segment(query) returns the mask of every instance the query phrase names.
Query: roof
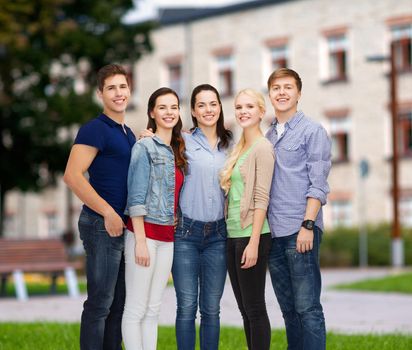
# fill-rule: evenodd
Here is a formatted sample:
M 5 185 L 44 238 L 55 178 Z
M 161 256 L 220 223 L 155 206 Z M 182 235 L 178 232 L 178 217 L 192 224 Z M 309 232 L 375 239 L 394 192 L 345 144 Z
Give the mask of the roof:
M 220 7 L 196 8 L 192 7 L 176 8 L 163 8 L 159 9 L 159 17 L 158 19 L 160 26 L 165 26 L 196 21 L 211 17 L 219 16 L 242 11 L 253 9 L 260 7 L 278 4 L 286 2 L 297 1 L 295 0 L 256 0 Z

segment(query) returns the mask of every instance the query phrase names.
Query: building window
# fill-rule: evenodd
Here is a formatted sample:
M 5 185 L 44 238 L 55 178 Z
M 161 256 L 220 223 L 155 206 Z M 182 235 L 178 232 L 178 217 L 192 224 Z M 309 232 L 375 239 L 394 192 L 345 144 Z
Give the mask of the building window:
M 398 117 L 398 151 L 401 156 L 412 156 L 412 110 L 407 112 L 401 112 Z
M 400 201 L 399 205 L 400 219 L 402 226 L 407 227 L 412 227 L 412 196 L 404 198 L 403 197 Z
M 222 55 L 216 57 L 218 77 L 218 88 L 220 93 L 222 97 L 228 97 L 233 95 L 234 86 L 233 81 L 233 59 L 232 55 Z
M 402 71 L 408 71 L 412 70 L 412 23 L 408 24 L 395 25 L 391 27 L 391 31 L 392 43 L 394 46 L 395 62 L 397 70 Z
M 177 63 L 172 63 L 168 64 L 167 68 L 168 72 L 169 87 L 175 91 L 178 95 L 180 97 L 182 97 L 183 93 L 183 83 L 182 64 L 179 62 L 175 62 Z
M 4 217 L 4 221 L 3 225 L 4 229 L 4 235 L 7 236 L 12 237 L 17 235 L 17 218 L 15 214 L 13 213 L 6 213 Z
M 352 204 L 350 201 L 346 200 L 336 200 L 331 202 L 332 212 L 332 224 L 334 228 L 337 227 L 349 227 L 353 225 L 352 216 Z
M 347 80 L 347 40 L 346 35 L 342 34 L 337 35 L 331 35 L 326 38 L 327 43 L 328 61 L 328 82 Z
M 287 67 L 288 63 L 288 49 L 286 45 L 280 45 L 282 46 L 277 46 L 269 47 L 271 64 L 272 71 L 277 70 L 275 69 L 283 68 Z
M 127 67 L 126 68 L 127 78 L 131 95 L 128 106 L 128 109 L 131 110 L 136 108 L 138 98 L 137 97 L 137 92 L 135 88 L 135 82 L 136 84 L 135 75 L 133 70 L 133 66 L 129 66 Z
M 349 157 L 350 127 L 351 127 L 349 118 L 345 109 L 341 111 L 334 111 L 326 112 L 327 117 L 329 118 L 330 124 L 330 131 L 332 143 L 332 162 L 345 162 L 349 161 Z
M 58 233 L 58 220 L 57 213 L 53 212 L 50 212 L 45 214 L 46 216 L 47 232 L 47 236 L 51 236 L 49 237 L 56 236 Z
M 57 236 L 60 232 L 59 233 L 58 222 L 58 216 L 56 211 L 54 210 L 47 210 L 42 213 L 42 214 L 40 218 L 38 224 L 39 222 L 38 233 L 39 237 L 44 238 L 49 237 L 53 237 Z

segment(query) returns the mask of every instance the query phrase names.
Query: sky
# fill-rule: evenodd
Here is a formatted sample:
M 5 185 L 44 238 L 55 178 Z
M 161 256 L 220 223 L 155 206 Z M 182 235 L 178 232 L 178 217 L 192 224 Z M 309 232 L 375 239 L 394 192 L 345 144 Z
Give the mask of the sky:
M 124 19 L 126 23 L 140 22 L 141 21 L 147 20 L 156 16 L 156 7 L 192 7 L 215 6 L 221 6 L 244 2 L 248 1 L 250 0 L 134 0 L 135 6 L 135 10 L 128 13 Z

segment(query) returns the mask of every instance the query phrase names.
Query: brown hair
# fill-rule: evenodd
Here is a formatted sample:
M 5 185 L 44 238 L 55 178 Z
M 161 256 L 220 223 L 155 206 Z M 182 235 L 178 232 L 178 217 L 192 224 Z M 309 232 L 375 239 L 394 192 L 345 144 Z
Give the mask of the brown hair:
M 300 77 L 298 73 L 295 71 L 291 69 L 287 68 L 281 68 L 272 72 L 268 79 L 267 83 L 268 89 L 269 90 L 274 81 L 275 80 L 279 78 L 286 77 L 290 77 L 294 78 L 299 92 L 302 90 L 302 82 Z
M 105 80 L 110 77 L 116 75 L 121 75 L 125 76 L 127 82 L 130 88 L 130 84 L 126 70 L 121 66 L 116 64 L 109 64 L 104 66 L 98 71 L 97 76 L 97 84 L 99 91 L 103 91 Z
M 218 136 L 220 140 L 218 144 L 218 148 L 221 149 L 228 148 L 229 144 L 233 137 L 232 132 L 228 129 L 225 128 L 224 123 L 224 116 L 220 96 L 216 88 L 208 84 L 202 84 L 195 87 L 192 92 L 191 99 L 191 110 L 194 110 L 196 103 L 196 97 L 200 92 L 205 91 L 211 91 L 215 93 L 221 110 L 216 126 L 217 137 Z M 194 128 L 198 126 L 197 119 L 192 115 L 192 119 Z
M 180 116 L 178 122 L 174 127 L 172 131 L 171 146 L 173 150 L 175 158 L 175 162 L 176 166 L 186 172 L 187 168 L 187 160 L 185 156 L 185 145 L 184 140 L 181 134 L 182 126 L 182 122 Z M 148 102 L 147 113 L 148 118 L 147 129 L 151 128 L 156 133 L 157 126 L 154 119 L 151 117 L 151 113 L 154 109 L 156 105 L 157 98 L 161 96 L 170 94 L 174 95 L 177 99 L 179 108 L 180 108 L 180 100 L 176 92 L 171 89 L 166 87 L 162 87 L 153 92 L 149 98 Z

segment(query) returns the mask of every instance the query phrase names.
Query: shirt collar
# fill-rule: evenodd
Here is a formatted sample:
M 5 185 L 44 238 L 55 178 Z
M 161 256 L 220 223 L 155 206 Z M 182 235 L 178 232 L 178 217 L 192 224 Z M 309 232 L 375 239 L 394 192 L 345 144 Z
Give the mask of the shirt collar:
M 301 111 L 297 111 L 285 124 L 286 126 L 287 124 L 289 128 L 293 129 L 300 121 L 304 116 L 304 113 Z M 274 121 L 270 124 L 275 127 L 278 123 L 278 121 L 276 117 L 275 117 Z
M 111 127 L 120 127 L 125 129 L 128 135 L 130 134 L 131 130 L 126 124 L 122 124 L 124 125 L 118 123 L 103 113 L 102 113 L 98 116 L 98 120 L 99 119 L 107 124 Z
M 202 130 L 198 127 L 195 127 L 193 131 L 192 130 L 192 135 L 196 135 L 198 134 L 203 135 L 203 134 Z
M 166 145 L 161 138 L 160 138 L 156 135 L 154 135 L 153 138 L 153 140 L 157 143 L 167 147 L 171 147 L 167 145 Z
M 122 125 L 118 123 L 113 120 L 103 113 L 101 113 L 98 118 L 107 124 L 112 127 L 120 126 Z

